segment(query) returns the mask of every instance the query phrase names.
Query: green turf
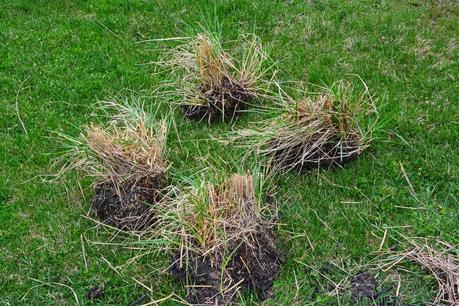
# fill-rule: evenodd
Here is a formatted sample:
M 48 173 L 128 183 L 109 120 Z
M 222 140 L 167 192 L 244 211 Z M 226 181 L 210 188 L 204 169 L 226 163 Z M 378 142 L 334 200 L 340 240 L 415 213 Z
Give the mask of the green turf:
M 348 270 L 371 259 L 370 253 L 378 249 L 385 228 L 395 228 L 407 236 L 438 236 L 452 243 L 459 243 L 458 197 L 459 193 L 459 112 L 458 59 L 459 7 L 454 0 L 436 1 L 413 0 L 407 1 L 299 1 L 234 0 L 217 2 L 216 9 L 223 38 L 232 39 L 239 33 L 254 32 L 267 44 L 272 59 L 279 64 L 279 79 L 331 84 L 336 80 L 347 79 L 358 85 L 360 81 L 349 74 L 359 74 L 383 106 L 381 116 L 384 126 L 379 138 L 360 159 L 342 169 L 280 176 L 276 200 L 280 205 L 279 214 L 281 246 L 288 258 L 274 289 L 274 299 L 267 304 L 336 304 L 338 299 L 325 295 L 329 285 L 322 275 L 327 274 L 336 281 L 344 275 L 329 262 L 339 263 Z M 147 255 L 126 268 L 126 261 L 138 252 L 114 246 L 98 245 L 90 242 L 107 241 L 111 233 L 95 228 L 94 223 L 82 217 L 89 208 L 89 180 L 81 181 L 84 196 L 74 176 L 65 181 L 49 182 L 50 166 L 59 147 L 52 131 L 76 134 L 79 126 L 91 121 L 94 102 L 114 94 L 129 95 L 128 88 L 145 97 L 146 103 L 156 103 L 151 93 L 167 76 L 153 76 L 153 66 L 144 64 L 158 59 L 160 52 L 154 43 L 137 43 L 143 39 L 190 35 L 189 29 L 215 8 L 213 2 L 190 0 L 130 1 L 25 1 L 5 0 L 0 3 L 0 223 L 0 304 L 18 305 L 75 304 L 74 290 L 80 304 L 88 304 L 85 294 L 90 287 L 104 283 L 107 292 L 100 303 L 125 305 L 147 293 L 145 302 L 167 296 L 172 290 L 183 295 L 182 289 L 166 273 L 156 270 L 159 258 Z M 184 122 L 176 113 L 180 136 L 187 141 L 180 150 L 173 144 L 169 155 L 178 173 L 188 173 L 190 165 L 199 165 L 207 154 L 209 162 L 225 168 L 222 160 L 234 158 L 234 150 L 211 141 L 209 135 L 219 135 L 231 127 L 223 124 L 210 127 L 202 124 Z M 409 277 L 401 284 L 405 303 L 421 304 L 431 297 L 435 282 L 413 266 L 418 282 Z M 417 196 L 412 195 L 400 168 L 402 164 Z M 341 298 L 342 304 L 353 304 L 348 291 Z M 151 293 L 134 282 L 132 276 L 153 289 Z M 235 126 L 247 122 L 242 118 Z M 383 248 L 392 244 L 389 238 Z M 248 304 L 253 297 L 246 297 Z

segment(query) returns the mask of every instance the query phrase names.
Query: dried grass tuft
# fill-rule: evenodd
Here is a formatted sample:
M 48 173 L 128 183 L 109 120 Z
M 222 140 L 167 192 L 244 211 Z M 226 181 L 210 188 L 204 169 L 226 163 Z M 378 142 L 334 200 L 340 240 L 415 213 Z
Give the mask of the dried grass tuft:
M 227 52 L 223 48 L 221 42 L 216 36 L 209 34 L 199 34 L 185 43 L 171 49 L 157 64 L 173 75 L 173 80 L 166 85 L 168 92 L 175 101 L 178 95 L 181 99 L 180 105 L 189 118 L 211 121 L 222 120 L 230 120 L 246 108 L 251 100 L 263 94 L 268 83 L 264 79 L 271 67 L 264 67 L 268 57 L 264 51 L 258 38 L 253 35 L 242 36 L 232 43 L 235 47 Z
M 105 224 L 122 230 L 135 231 L 146 231 L 152 227 L 156 221 L 154 204 L 159 203 L 164 197 L 165 190 L 164 177 L 167 165 L 164 159 L 167 126 L 164 120 L 155 125 L 144 110 L 138 105 L 134 106 L 111 101 L 101 103 L 101 108 L 111 120 L 107 125 L 101 126 L 90 124 L 76 137 L 61 134 L 65 149 L 64 153 L 60 160 L 63 165 L 59 172 L 59 176 L 71 170 L 78 170 L 95 179 L 93 183 L 94 195 L 92 199 L 91 211 Z
M 64 164 L 59 173 L 63 174 L 71 170 L 81 170 L 87 175 L 96 178 L 95 184 L 100 185 L 110 182 L 119 187 L 127 182 L 136 182 L 148 177 L 156 177 L 161 175 L 165 172 L 166 164 L 163 158 L 168 125 L 163 120 L 156 125 L 152 124 L 146 113 L 135 107 L 131 107 L 111 101 L 102 103 L 105 111 L 114 111 L 111 117 L 111 122 L 105 127 L 92 124 L 85 127 L 82 133 L 76 137 L 60 134 L 64 141 L 65 151 L 63 156 Z
M 310 97 L 298 99 L 293 98 L 284 93 L 274 116 L 266 120 L 254 122 L 252 128 L 236 132 L 232 139 L 236 141 L 242 141 L 242 145 L 248 148 L 257 148 L 258 154 L 267 157 L 274 167 L 282 170 L 315 168 L 343 164 L 356 158 L 368 147 L 371 140 L 371 134 L 374 124 L 366 125 L 368 118 L 376 113 L 376 109 L 372 100 L 366 91 L 359 95 L 354 95 L 352 89 L 342 83 L 336 83 L 330 88 L 325 88 L 325 91 Z
M 188 300 L 192 303 L 229 303 L 237 294 L 240 288 L 246 288 L 268 295 L 273 281 L 280 269 L 280 254 L 275 246 L 271 231 L 274 224 L 271 219 L 265 216 L 271 216 L 268 208 L 258 196 L 259 179 L 249 175 L 238 175 L 234 174 L 219 185 L 206 182 L 194 187 L 182 191 L 179 196 L 171 200 L 168 212 L 160 215 L 164 218 L 158 222 L 164 226 L 159 226 L 169 238 L 167 240 L 176 240 L 178 246 L 170 269 L 174 275 L 184 282 L 188 290 Z
M 195 245 L 201 254 L 211 254 L 219 248 L 225 245 L 231 244 L 233 240 L 248 240 L 252 233 L 257 230 L 257 226 L 261 223 L 261 218 L 254 194 L 253 180 L 252 176 L 246 175 L 232 175 L 230 179 L 225 181 L 220 185 L 215 185 L 206 183 L 196 190 L 191 191 L 188 200 L 188 204 L 193 210 L 189 215 L 183 215 L 184 224 L 190 228 L 185 231 L 195 233 L 192 237 L 186 236 L 182 237 L 184 245 Z

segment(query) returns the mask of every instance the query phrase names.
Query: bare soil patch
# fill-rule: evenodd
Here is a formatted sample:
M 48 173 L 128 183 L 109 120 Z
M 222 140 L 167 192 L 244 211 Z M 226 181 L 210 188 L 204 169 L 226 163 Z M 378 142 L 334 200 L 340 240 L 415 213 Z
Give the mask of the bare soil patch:
M 378 287 L 378 283 L 375 277 L 367 272 L 363 272 L 354 276 L 351 281 L 353 295 L 357 300 L 361 300 L 362 298 L 366 298 L 375 299 L 379 296 Z

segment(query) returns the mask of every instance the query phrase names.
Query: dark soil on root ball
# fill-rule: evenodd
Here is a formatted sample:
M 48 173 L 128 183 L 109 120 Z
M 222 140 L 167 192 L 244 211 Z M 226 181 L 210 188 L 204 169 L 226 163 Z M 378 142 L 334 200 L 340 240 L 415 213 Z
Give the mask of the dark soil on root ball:
M 153 211 L 151 206 L 161 199 L 161 190 L 163 186 L 162 178 L 145 178 L 134 183 L 127 183 L 120 187 L 118 191 L 113 183 L 109 182 L 96 186 L 94 196 L 92 200 L 92 211 L 95 216 L 104 223 L 108 225 L 113 226 L 119 229 L 129 231 L 146 229 L 154 223 L 155 219 Z
M 325 168 L 329 168 L 349 163 L 355 160 L 361 153 L 358 149 L 360 146 L 360 142 L 354 140 L 346 141 L 340 146 L 338 139 L 336 141 L 330 141 L 327 143 L 322 144 L 322 146 L 311 149 L 310 145 L 301 144 L 287 149 L 277 150 L 274 151 L 274 162 L 284 168 L 293 167 L 301 172 L 313 169 Z M 279 142 L 273 141 L 271 146 L 274 148 L 279 146 Z
M 191 251 L 187 255 L 182 255 L 178 252 L 172 259 L 172 264 L 170 268 L 172 275 L 185 285 L 192 284 L 192 287 L 187 288 L 187 301 L 191 304 L 208 304 L 213 305 L 216 303 L 219 305 L 227 303 L 230 299 L 219 291 L 222 278 L 218 263 L 212 261 L 209 256 L 204 257 Z
M 186 256 L 182 256 L 182 262 L 180 263 L 181 254 L 177 253 L 172 260 L 173 263 L 170 269 L 173 276 L 177 278 L 184 284 L 193 284 L 187 295 L 187 301 L 192 304 L 220 305 L 229 304 L 232 302 L 237 292 L 237 288 L 245 289 L 258 295 L 259 298 L 263 300 L 272 297 L 272 288 L 274 280 L 278 277 L 283 261 L 283 256 L 280 251 L 276 248 L 272 236 L 267 231 L 262 230 L 251 245 L 244 243 L 226 249 L 226 254 L 234 253 L 229 260 L 222 274 L 222 256 L 213 256 L 219 259 L 212 261 L 210 256 L 202 256 L 196 253 L 190 252 L 185 260 Z M 226 289 L 232 288 L 222 292 L 221 288 Z M 188 265 L 184 264 L 187 259 Z
M 216 87 L 212 87 L 202 84 L 200 87 L 200 91 L 204 99 L 205 103 L 201 105 L 190 105 L 186 104 L 181 106 L 185 116 L 187 118 L 200 121 L 205 120 L 209 122 L 209 123 L 219 121 L 232 121 L 236 116 L 240 115 L 243 110 L 247 108 L 248 103 L 253 99 L 253 95 L 246 90 L 242 84 L 234 82 L 225 76 L 221 82 L 221 86 Z

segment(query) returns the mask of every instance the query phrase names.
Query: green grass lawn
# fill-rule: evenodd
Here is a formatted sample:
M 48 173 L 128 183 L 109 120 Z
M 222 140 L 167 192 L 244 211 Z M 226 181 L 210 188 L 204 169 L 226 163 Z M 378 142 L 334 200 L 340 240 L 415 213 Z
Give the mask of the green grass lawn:
M 279 175 L 276 200 L 279 205 L 279 239 L 287 260 L 274 288 L 274 299 L 265 303 L 272 305 L 336 305 L 338 299 L 325 294 L 333 288 L 325 276 L 337 282 L 353 269 L 368 262 L 380 247 L 384 231 L 415 237 L 435 236 L 454 244 L 459 244 L 459 72 L 458 61 L 459 5 L 453 0 L 368 1 L 232 0 L 215 3 L 223 38 L 231 40 L 241 33 L 256 33 L 266 45 L 279 70 L 278 79 L 330 84 L 343 78 L 359 86 L 360 81 L 350 74 L 359 74 L 379 101 L 383 127 L 373 145 L 361 158 L 341 169 Z M 0 226 L 0 305 L 76 304 L 91 304 L 84 295 L 91 287 L 104 284 L 106 293 L 98 303 L 127 305 L 146 293 L 144 302 L 184 291 L 173 279 L 157 267 L 166 259 L 147 255 L 129 262 L 139 251 L 103 243 L 124 241 L 85 218 L 90 202 L 90 180 L 77 181 L 75 176 L 53 182 L 51 168 L 60 144 L 53 133 L 59 131 L 76 136 L 79 127 L 96 119 L 92 115 L 95 102 L 113 95 L 130 96 L 132 90 L 149 104 L 158 103 L 152 91 L 169 76 L 153 74 L 154 67 L 146 63 L 158 60 L 163 44 L 138 42 L 147 39 L 190 35 L 190 28 L 203 20 L 203 15 L 214 10 L 213 2 L 191 0 L 127 1 L 31 1 L 5 0 L 0 3 Z M 177 173 L 189 173 L 205 159 L 217 167 L 228 167 L 223 161 L 235 159 L 236 150 L 211 140 L 232 128 L 229 124 L 209 125 L 184 121 L 177 110 L 175 115 L 183 147 L 170 143 L 170 158 Z M 435 293 L 435 281 L 415 266 L 412 273 L 402 277 L 401 294 L 404 303 L 418 305 L 431 300 Z M 339 298 L 343 305 L 356 304 L 346 289 Z M 241 117 L 232 127 L 242 126 L 250 119 Z M 389 237 L 381 248 L 387 249 L 395 243 Z M 395 296 L 395 289 L 389 286 L 386 296 Z M 151 292 L 137 283 L 133 278 L 151 288 Z M 246 304 L 255 299 L 249 296 L 244 299 Z

